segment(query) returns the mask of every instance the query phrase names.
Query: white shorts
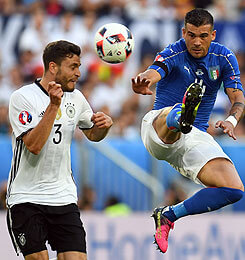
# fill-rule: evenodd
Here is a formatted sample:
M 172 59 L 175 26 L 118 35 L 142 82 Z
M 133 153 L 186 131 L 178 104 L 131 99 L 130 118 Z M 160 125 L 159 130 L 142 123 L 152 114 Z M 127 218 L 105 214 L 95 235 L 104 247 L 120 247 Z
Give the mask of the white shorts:
M 193 127 L 191 132 L 187 134 L 182 134 L 179 140 L 172 144 L 165 144 L 158 136 L 152 124 L 153 121 L 165 108 L 158 110 L 153 110 L 147 113 L 142 120 L 141 133 L 142 140 L 146 148 L 151 155 L 159 160 L 165 160 L 170 164 L 179 172 L 184 176 L 192 180 L 197 183 L 201 183 L 197 177 L 198 174 L 202 167 L 209 161 L 215 158 L 226 158 L 232 162 L 230 158 L 225 154 L 220 146 L 214 139 L 211 135 L 198 129 L 195 127 Z

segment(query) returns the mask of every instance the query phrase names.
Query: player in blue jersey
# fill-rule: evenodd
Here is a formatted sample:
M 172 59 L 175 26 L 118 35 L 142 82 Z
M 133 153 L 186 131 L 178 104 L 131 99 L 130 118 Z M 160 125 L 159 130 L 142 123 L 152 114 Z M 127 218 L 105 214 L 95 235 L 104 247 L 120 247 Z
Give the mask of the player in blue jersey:
M 153 110 L 147 113 L 142 120 L 142 128 L 141 132 L 143 142 L 150 154 L 160 160 L 164 160 L 168 162 L 183 175 L 192 180 L 206 186 L 191 197 L 176 205 L 165 207 L 156 208 L 153 213 L 156 227 L 155 240 L 160 250 L 164 253 L 167 249 L 169 232 L 173 227 L 176 220 L 184 216 L 203 213 L 216 210 L 229 204 L 234 203 L 242 198 L 244 191 L 244 186 L 231 160 L 223 151 L 211 135 L 206 132 L 208 125 L 208 120 L 216 99 L 217 93 L 222 83 L 231 103 L 230 114 L 227 119 L 218 121 L 215 126 L 221 129 L 235 140 L 234 128 L 242 116 L 244 109 L 244 99 L 237 59 L 233 53 L 224 46 L 214 42 L 216 32 L 213 28 L 213 17 L 209 12 L 203 9 L 194 9 L 186 14 L 184 28 L 182 29 L 183 39 L 171 44 L 157 55 L 152 65 L 144 72 L 132 79 L 132 88 L 137 94 L 152 95 L 150 87 L 156 83 L 156 96 Z

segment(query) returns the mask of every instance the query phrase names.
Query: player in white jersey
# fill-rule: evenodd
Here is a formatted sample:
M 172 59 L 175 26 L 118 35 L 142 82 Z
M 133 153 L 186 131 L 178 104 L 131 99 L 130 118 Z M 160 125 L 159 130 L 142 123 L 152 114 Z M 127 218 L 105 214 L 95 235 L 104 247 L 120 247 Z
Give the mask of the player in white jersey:
M 77 205 L 77 193 L 71 170 L 70 147 L 74 130 L 78 126 L 90 141 L 100 141 L 105 137 L 112 124 L 112 119 L 108 116 L 101 112 L 94 113 L 82 93 L 74 88 L 80 74 L 79 68 L 81 51 L 78 46 L 66 41 L 57 41 L 47 45 L 43 53 L 44 73 L 42 78 L 17 90 L 12 94 L 9 107 L 9 116 L 11 125 L 13 129 L 12 141 L 13 151 L 13 158 L 8 183 L 7 199 L 8 211 L 7 219 L 10 235 L 17 253 L 21 252 L 27 260 L 41 259 L 49 260 L 46 245 L 46 240 L 57 253 L 59 260 L 86 260 L 86 250 L 85 233 Z

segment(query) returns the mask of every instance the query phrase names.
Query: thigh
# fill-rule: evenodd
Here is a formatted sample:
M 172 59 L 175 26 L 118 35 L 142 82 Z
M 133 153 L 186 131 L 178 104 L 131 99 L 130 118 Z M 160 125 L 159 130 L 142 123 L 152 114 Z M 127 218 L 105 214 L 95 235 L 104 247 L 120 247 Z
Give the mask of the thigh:
M 87 255 L 85 253 L 77 252 L 65 252 L 63 253 L 59 253 L 58 256 L 58 260 L 87 260 Z
M 217 159 L 222 159 L 226 162 L 232 164 L 231 159 L 224 152 L 218 143 L 214 139 L 212 136 L 205 132 L 201 131 L 197 128 L 193 127 L 192 131 L 188 134 L 182 135 L 181 139 L 183 142 L 180 147 L 176 147 L 176 155 L 180 152 L 181 157 L 172 164 L 181 174 L 197 183 L 206 184 L 202 182 L 198 175 L 203 168 L 211 161 Z
M 36 259 L 41 260 L 49 260 L 49 257 L 48 252 L 49 251 L 45 250 L 37 253 L 30 254 L 25 256 L 25 260 L 38 260 Z
M 164 143 L 162 139 L 159 136 L 156 130 L 153 125 L 154 120 L 168 108 L 163 108 L 165 109 L 156 110 L 152 110 L 147 113 L 142 120 L 141 131 L 141 135 L 143 143 L 146 148 L 151 155 L 160 160 L 166 160 L 166 157 L 168 157 L 170 152 L 169 149 L 171 145 Z
M 46 250 L 47 228 L 46 222 L 42 212 L 39 206 L 34 204 L 28 203 L 24 203 L 22 204 L 18 204 L 13 206 L 8 210 L 7 219 L 8 228 L 12 241 L 17 253 L 21 252 L 24 256 Z
M 180 138 L 181 134 L 180 132 L 176 132 L 172 131 L 167 127 L 166 120 L 167 116 L 172 109 L 174 107 L 165 107 L 167 108 L 163 109 L 161 113 L 156 117 L 152 123 L 153 126 L 159 138 L 160 139 L 166 144 L 172 144 L 178 140 Z
M 205 185 L 209 187 L 225 187 L 239 189 L 243 190 L 243 184 L 236 170 L 234 165 L 228 160 L 224 158 L 216 158 L 212 160 L 211 160 L 205 164 L 198 174 L 198 179 Z
M 85 241 L 86 234 L 84 229 L 83 224 L 80 218 L 80 212 L 76 204 L 71 204 L 69 205 L 53 208 L 51 214 L 47 214 L 48 222 L 48 227 L 49 231 L 48 236 L 48 241 L 51 246 L 51 248 L 59 253 L 73 251 L 77 252 L 86 253 L 86 239 Z

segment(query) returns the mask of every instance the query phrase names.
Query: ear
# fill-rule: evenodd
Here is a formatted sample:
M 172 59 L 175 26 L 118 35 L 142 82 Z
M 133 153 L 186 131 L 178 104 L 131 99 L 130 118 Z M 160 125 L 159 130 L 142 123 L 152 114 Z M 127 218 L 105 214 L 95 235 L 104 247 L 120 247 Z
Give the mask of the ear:
M 213 30 L 211 36 L 212 41 L 214 41 L 216 37 L 216 30 Z
M 186 30 L 184 26 L 182 29 L 182 36 L 184 39 L 186 32 Z
M 54 62 L 50 62 L 49 65 L 49 70 L 51 74 L 56 74 L 58 71 L 58 65 Z

